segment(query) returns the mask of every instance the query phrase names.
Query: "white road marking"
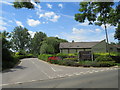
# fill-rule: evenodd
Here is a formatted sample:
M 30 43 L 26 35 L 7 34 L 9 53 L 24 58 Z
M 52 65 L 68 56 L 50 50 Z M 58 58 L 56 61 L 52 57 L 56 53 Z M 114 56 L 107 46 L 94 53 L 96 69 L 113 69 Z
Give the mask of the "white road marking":
M 103 69 L 101 70 L 99 71 L 106 71 Z
M 49 79 L 49 75 L 42 70 L 34 63 L 36 62 L 30 61 L 40 70 L 41 70 L 42 74 L 43 72 Z
M 94 72 L 98 72 L 100 71 L 96 71 Z
M 55 73 L 56 71 L 52 66 L 51 68 Z
M 79 73 L 75 73 L 77 75 L 81 75 Z
M 23 64 L 22 63 L 22 61 L 21 61 L 19 65 Z

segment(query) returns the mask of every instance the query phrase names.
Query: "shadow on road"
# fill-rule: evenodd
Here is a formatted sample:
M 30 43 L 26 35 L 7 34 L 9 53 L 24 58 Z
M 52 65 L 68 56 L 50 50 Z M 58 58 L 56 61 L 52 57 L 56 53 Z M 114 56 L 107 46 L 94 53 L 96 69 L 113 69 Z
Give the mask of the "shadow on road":
M 5 70 L 1 73 L 5 73 L 17 71 L 19 69 L 26 69 L 28 67 L 21 66 L 17 66 L 11 69 Z

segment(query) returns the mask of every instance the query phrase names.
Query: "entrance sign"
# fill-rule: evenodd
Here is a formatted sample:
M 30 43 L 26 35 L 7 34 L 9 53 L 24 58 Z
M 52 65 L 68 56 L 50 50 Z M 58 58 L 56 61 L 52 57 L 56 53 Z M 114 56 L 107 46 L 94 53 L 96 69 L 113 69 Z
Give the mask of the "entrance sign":
M 79 51 L 79 60 L 91 60 L 92 59 L 91 55 L 92 57 L 91 51 Z

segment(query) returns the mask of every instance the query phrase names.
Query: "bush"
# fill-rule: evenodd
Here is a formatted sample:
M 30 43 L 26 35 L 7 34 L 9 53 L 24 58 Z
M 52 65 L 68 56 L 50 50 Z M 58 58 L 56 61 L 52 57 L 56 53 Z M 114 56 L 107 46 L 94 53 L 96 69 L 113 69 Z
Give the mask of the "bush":
M 77 61 L 79 60 L 76 58 L 64 58 L 64 60 L 68 60 Z
M 47 61 L 49 57 L 53 56 L 50 54 L 41 54 L 37 56 L 39 57 L 38 58 L 42 60 Z
M 27 57 L 24 56 L 26 55 L 15 55 L 14 58 L 22 59 Z
M 95 53 L 93 54 L 95 59 L 100 56 L 109 56 L 109 53 Z M 110 56 L 120 56 L 120 53 L 116 52 L 118 53 L 110 53 Z
M 20 52 L 16 52 L 15 55 L 26 55 L 26 52 L 22 51 L 18 51 Z
M 34 55 L 33 54 L 29 54 L 25 56 L 28 58 L 34 58 Z
M 111 57 L 116 63 L 120 63 L 120 56 L 111 56 Z
M 59 53 L 55 56 L 58 56 L 62 58 L 67 58 L 68 54 L 60 53 Z
M 2 70 L 3 70 L 14 67 L 19 61 L 19 59 L 15 57 L 11 56 L 11 59 L 7 61 L 6 60 L 2 60 Z
M 96 62 L 92 63 L 92 65 L 90 66 L 97 67 L 108 67 L 116 65 L 114 61 L 102 61 L 100 62 Z
M 79 62 L 80 64 L 80 66 L 88 67 L 92 66 L 93 67 L 108 67 L 116 65 L 114 61 L 98 61 L 100 62 L 94 61 L 83 61 Z
M 51 57 L 49 57 L 47 61 L 48 62 L 55 64 L 58 64 L 59 60 L 63 60 L 59 57 L 53 56 Z
M 100 56 L 98 57 L 94 60 L 98 62 L 103 61 L 113 61 L 113 59 L 111 57 L 107 56 Z

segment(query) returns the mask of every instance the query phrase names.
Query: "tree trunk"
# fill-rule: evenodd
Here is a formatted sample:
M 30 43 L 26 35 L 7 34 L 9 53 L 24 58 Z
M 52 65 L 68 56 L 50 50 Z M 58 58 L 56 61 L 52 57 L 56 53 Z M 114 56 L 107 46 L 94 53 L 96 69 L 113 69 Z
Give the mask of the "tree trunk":
M 109 53 L 109 57 L 110 56 L 109 44 L 108 37 L 106 24 L 104 24 L 105 28 L 106 38 L 107 43 L 106 41 L 106 52 L 108 52 Z

